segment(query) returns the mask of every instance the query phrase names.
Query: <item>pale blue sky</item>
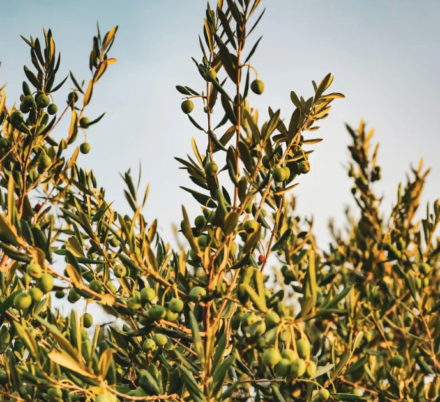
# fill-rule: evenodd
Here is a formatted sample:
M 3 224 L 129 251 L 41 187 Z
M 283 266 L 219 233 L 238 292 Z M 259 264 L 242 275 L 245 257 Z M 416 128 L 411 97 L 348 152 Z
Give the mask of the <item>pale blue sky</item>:
M 334 216 L 341 224 L 344 205 L 351 202 L 351 183 L 342 167 L 348 158 L 347 146 L 350 139 L 344 127 L 345 121 L 357 127 L 360 118 L 364 118 L 369 126 L 376 128 L 375 138 L 381 142 L 380 161 L 383 168 L 383 180 L 376 186 L 386 195 L 385 206 L 389 210 L 398 182 L 405 179 L 405 172 L 423 156 L 427 166 L 432 166 L 424 199 L 433 200 L 440 195 L 440 133 L 434 117 L 440 108 L 439 85 L 440 59 L 440 2 L 436 0 L 314 0 L 304 1 L 282 0 L 262 0 L 267 11 L 254 36 L 254 40 L 264 35 L 253 61 L 266 85 L 264 97 L 251 97 L 251 103 L 260 108 L 262 117 L 267 117 L 267 107 L 280 108 L 287 119 L 292 110 L 289 94 L 292 89 L 304 97 L 312 94 L 311 80 L 320 81 L 329 71 L 335 75 L 333 89 L 346 95 L 346 100 L 337 102 L 318 135 L 324 139 L 311 158 L 312 170 L 295 190 L 300 214 L 315 215 L 315 231 L 321 246 L 328 247 L 327 217 Z M 41 37 L 41 27 L 51 28 L 62 57 L 60 79 L 72 70 L 78 79 L 89 79 L 88 59 L 97 19 L 103 32 L 119 24 L 117 39 L 111 53 L 119 62 L 110 68 L 96 88 L 88 115 L 93 118 L 104 112 L 108 112 L 100 124 L 89 129 L 90 154 L 80 157 L 80 163 L 94 170 L 100 184 L 107 188 L 107 197 L 119 210 L 128 211 L 122 192 L 122 181 L 118 174 L 130 168 L 137 173 L 140 160 L 143 167 L 143 185 L 150 182 L 150 195 L 147 205 L 147 219 L 157 217 L 163 234 L 170 233 L 170 224 L 181 220 L 180 204 L 185 203 L 193 218 L 197 210 L 197 203 L 178 186 L 194 187 L 173 157 L 191 153 L 191 137 L 205 141 L 204 135 L 197 131 L 180 111 L 181 97 L 174 88 L 177 83 L 201 90 L 202 81 L 190 57 L 200 58 L 197 34 L 201 34 L 206 2 L 201 0 L 113 1 L 23 1 L 1 3 L 2 27 L 0 31 L 0 84 L 8 82 L 8 100 L 18 97 L 23 79 L 23 64 L 30 65 L 28 48 L 18 35 Z M 72 85 L 69 80 L 56 99 L 60 105 Z M 204 113 L 196 113 L 195 117 L 201 120 Z

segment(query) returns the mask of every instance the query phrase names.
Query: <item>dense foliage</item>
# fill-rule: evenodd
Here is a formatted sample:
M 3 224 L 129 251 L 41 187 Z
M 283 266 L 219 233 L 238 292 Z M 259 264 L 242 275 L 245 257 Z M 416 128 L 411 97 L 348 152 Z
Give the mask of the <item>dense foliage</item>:
M 129 216 L 116 213 L 92 172 L 77 166 L 77 155 L 91 151 L 87 141 L 75 148 L 75 142 L 104 117 L 89 119 L 85 113 L 106 69 L 117 61 L 109 56 L 118 28 L 94 37 L 89 62 L 92 77 L 86 85 L 70 74 L 73 87 L 60 110 L 55 103 L 56 92 L 70 77 L 58 82 L 60 60 L 51 31 L 45 31 L 43 40 L 23 38 L 31 50 L 32 70 L 24 67 L 23 93 L 18 104 L 6 103 L 5 85 L 0 90 L 0 277 L 1 293 L 0 316 L 0 395 L 3 400 L 50 401 L 182 400 L 198 402 L 232 400 L 340 400 L 423 401 L 437 398 L 440 342 L 439 243 L 434 234 L 440 219 L 440 204 L 437 200 L 420 223 L 414 220 L 427 173 L 419 167 L 399 190 L 390 217 L 379 212 L 381 198 L 374 194 L 374 182 L 382 178 L 377 159 L 378 147 L 371 148 L 372 131 L 367 132 L 362 122 L 357 130 L 347 127 L 353 141 L 349 148 L 352 159 L 348 174 L 353 181 L 352 192 L 359 210 L 349 217 L 346 232 L 330 226 L 334 239 L 328 252 L 318 249 L 312 231 L 312 222 L 295 215 L 295 198 L 290 194 L 298 176 L 319 168 L 319 161 L 310 162 L 311 147 L 322 140 L 309 138 L 328 115 L 332 102 L 345 96 L 329 90 L 334 78 L 330 73 L 318 85 L 313 81 L 313 95 L 305 99 L 291 91 L 292 111 L 287 121 L 269 107 L 267 120 L 261 125 L 258 112 L 250 106 L 253 96 L 264 94 L 264 84 L 251 62 L 260 40 L 249 41 L 262 16 L 259 0 L 220 0 L 215 10 L 208 7 L 200 41 L 201 61 L 193 60 L 202 79 L 198 90 L 181 85 L 176 88 L 183 97 L 181 108 L 207 147 L 203 152 L 193 139 L 194 157 L 176 158 L 192 182 L 181 188 L 191 193 L 200 206 L 200 215 L 189 217 L 184 207 L 180 231 L 186 243 L 181 250 L 173 250 L 157 231 L 157 221 L 148 223 L 142 214 L 149 191 L 138 193 L 129 171 L 123 176 L 127 189 L 123 192 L 133 212 Z M 51 307 L 54 297 L 76 304 L 80 299 L 99 304 L 108 316 L 118 317 L 118 324 L 94 325 L 91 314 L 74 310 L 67 317 Z M 71 118 L 67 137 L 57 130 L 59 120 Z M 206 117 L 202 123 L 191 116 L 195 108 L 203 109 Z

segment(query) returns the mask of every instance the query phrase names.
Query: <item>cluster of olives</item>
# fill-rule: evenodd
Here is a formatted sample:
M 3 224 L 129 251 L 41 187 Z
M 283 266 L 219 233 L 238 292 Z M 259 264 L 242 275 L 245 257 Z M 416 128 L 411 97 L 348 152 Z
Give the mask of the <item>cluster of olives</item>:
M 157 333 L 158 334 L 154 334 L 152 338 L 149 338 L 144 341 L 142 345 L 142 348 L 145 353 L 149 353 L 154 351 L 157 347 L 162 347 L 166 346 L 168 342 L 168 338 L 165 335 Z
M 139 320 L 142 325 L 148 325 L 155 321 L 165 319 L 169 321 L 175 321 L 184 308 L 184 304 L 182 300 L 174 298 L 168 302 L 166 307 L 153 303 L 156 298 L 156 293 L 154 289 L 150 287 L 146 287 L 136 292 L 130 298 L 120 297 L 116 300 L 122 304 L 127 306 L 127 310 L 132 314 L 140 314 Z M 106 281 L 105 288 L 99 279 L 92 279 L 88 286 L 91 291 L 98 294 L 105 294 L 107 289 L 113 294 L 117 294 L 117 289 L 111 280 Z M 69 290 L 68 297 L 68 301 L 73 304 L 82 298 L 92 298 L 93 294 L 84 290 L 73 287 Z M 200 302 L 203 297 L 207 295 L 205 288 L 194 286 L 189 295 L 190 300 L 194 302 Z M 113 271 L 116 278 L 124 278 L 127 274 L 127 269 L 124 265 L 120 264 L 114 267 Z M 58 291 L 56 295 L 59 298 L 64 297 L 64 291 Z M 92 317 L 84 316 L 88 323 Z
M 32 278 L 36 280 L 36 287 L 31 288 L 28 292 L 24 291 L 19 293 L 14 299 L 14 305 L 17 310 L 25 310 L 30 307 L 33 302 L 36 303 L 42 300 L 43 296 L 48 293 L 52 291 L 54 284 L 52 275 L 48 273 L 44 273 L 40 265 L 36 263 L 32 263 L 27 266 L 26 270 L 25 281 L 29 283 Z
M 82 117 L 79 122 L 80 127 L 84 129 L 90 128 L 89 127 L 91 122 L 89 118 L 85 117 Z M 83 154 L 88 154 L 90 151 L 90 144 L 86 142 L 85 142 L 80 145 L 80 152 Z
M 28 114 L 32 110 L 47 109 L 48 115 L 55 115 L 59 109 L 55 103 L 50 103 L 50 97 L 43 93 L 37 93 L 34 98 L 31 94 L 26 95 L 22 95 L 21 98 L 20 111 L 24 114 Z M 23 120 L 22 118 L 19 123 L 19 118 L 14 122 L 20 124 Z
M 272 176 L 274 181 L 278 183 L 282 183 L 289 180 L 289 179 L 293 180 L 298 174 L 307 174 L 310 170 L 310 164 L 307 160 L 303 160 L 298 162 L 290 162 L 289 166 L 279 167 L 275 167 L 272 171 Z M 269 169 L 275 164 L 275 159 L 270 159 L 267 155 L 263 155 L 262 162 L 263 166 Z
M 290 349 L 284 349 L 280 354 L 279 348 L 271 347 L 266 349 L 263 354 L 263 362 L 268 366 L 274 369 L 276 375 L 280 377 L 289 377 L 293 379 L 300 378 L 304 376 L 311 377 L 316 373 L 317 366 L 315 362 L 309 359 L 310 351 L 310 345 L 308 340 L 299 339 L 296 343 L 297 353 Z
M 36 115 L 37 110 L 41 113 L 41 119 L 39 123 L 39 128 L 37 134 L 45 128 L 49 121 L 49 115 L 55 115 L 58 110 L 56 104 L 50 102 L 50 98 L 46 94 L 39 92 L 33 97 L 27 86 L 25 88 L 26 95 L 21 95 L 20 111 L 14 111 L 10 117 L 10 122 L 12 126 L 18 128 L 24 123 L 28 124 L 35 123 Z M 23 114 L 30 114 L 25 123 L 25 121 Z M 47 115 L 43 110 L 47 108 Z M 1 146 L 7 146 L 6 143 Z
M 92 123 L 88 117 L 82 117 L 79 121 L 79 126 L 84 129 L 88 129 L 91 124 Z M 78 100 L 78 94 L 75 92 L 70 92 L 68 96 L 68 103 L 72 105 L 74 105 Z M 90 151 L 90 147 L 89 143 L 85 142 L 80 145 L 80 152 L 83 154 L 88 154 Z
M 279 167 L 275 168 L 272 172 L 272 176 L 275 182 L 281 183 L 289 179 L 291 174 L 290 169 L 286 166 L 284 167 Z

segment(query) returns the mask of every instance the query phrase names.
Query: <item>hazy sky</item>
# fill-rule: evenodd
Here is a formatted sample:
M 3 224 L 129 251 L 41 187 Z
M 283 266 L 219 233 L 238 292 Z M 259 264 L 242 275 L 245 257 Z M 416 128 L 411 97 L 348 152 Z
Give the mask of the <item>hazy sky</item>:
M 288 119 L 292 110 L 289 94 L 292 89 L 307 98 L 312 95 L 311 79 L 319 82 L 329 71 L 335 75 L 333 90 L 344 93 L 347 99 L 335 102 L 331 113 L 316 136 L 324 138 L 311 157 L 312 170 L 295 190 L 299 213 L 314 217 L 318 243 L 327 248 L 327 221 L 333 215 L 342 225 L 344 205 L 351 203 L 351 183 L 342 166 L 348 159 L 347 145 L 350 139 L 344 127 L 345 122 L 357 127 L 360 117 L 376 130 L 375 139 L 381 142 L 380 159 L 384 179 L 376 186 L 386 197 L 384 205 L 388 211 L 395 198 L 397 184 L 404 179 L 410 163 L 416 165 L 421 157 L 434 169 L 428 179 L 424 200 L 440 197 L 440 133 L 434 117 L 440 109 L 439 84 L 440 62 L 440 2 L 436 0 L 314 0 L 304 1 L 282 0 L 262 0 L 266 13 L 252 40 L 264 35 L 258 50 L 252 60 L 266 86 L 264 97 L 250 97 L 251 103 L 260 109 L 261 117 L 267 118 L 267 107 L 280 108 L 284 117 Z M 103 32 L 119 24 L 117 39 L 110 55 L 119 61 L 110 68 L 95 90 L 88 114 L 92 119 L 106 111 L 103 121 L 89 130 L 89 142 L 93 151 L 79 159 L 80 164 L 93 169 L 100 185 L 107 188 L 107 199 L 114 202 L 119 211 L 129 211 L 122 193 L 123 181 L 118 175 L 129 168 L 137 174 L 140 160 L 143 167 L 142 184 L 150 183 L 150 194 L 147 206 L 147 219 L 158 218 L 162 233 L 169 234 L 171 222 L 181 222 L 180 204 L 187 205 L 193 219 L 197 211 L 197 203 L 178 186 L 194 187 L 173 157 L 191 153 L 191 137 L 205 141 L 204 135 L 194 128 L 180 110 L 181 95 L 175 90 L 176 83 L 202 90 L 204 84 L 190 57 L 201 59 L 197 35 L 201 34 L 206 2 L 201 0 L 121 1 L 117 0 L 37 1 L 24 0 L 19 2 L 1 2 L 2 20 L 0 34 L 0 86 L 8 81 L 8 103 L 20 95 L 24 63 L 31 67 L 28 47 L 18 35 L 42 37 L 42 26 L 52 29 L 58 50 L 62 51 L 61 80 L 71 69 L 79 80 L 89 79 L 88 60 L 97 20 Z M 60 106 L 73 84 L 69 81 L 55 96 Z M 194 115 L 202 122 L 203 112 Z

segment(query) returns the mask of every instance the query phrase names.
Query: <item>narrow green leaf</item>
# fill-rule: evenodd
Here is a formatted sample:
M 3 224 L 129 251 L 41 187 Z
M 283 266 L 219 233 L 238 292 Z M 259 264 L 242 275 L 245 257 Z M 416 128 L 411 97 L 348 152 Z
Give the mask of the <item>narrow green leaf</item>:
M 345 375 L 348 375 L 354 372 L 364 365 L 368 358 L 366 355 L 362 357 L 355 362 L 346 370 Z
M 223 333 L 218 342 L 218 343 L 214 356 L 212 367 L 212 370 L 214 373 L 218 365 L 223 358 L 224 353 L 226 346 L 226 337 L 225 333 Z
M 202 366 L 204 365 L 205 360 L 203 343 L 200 334 L 197 321 L 195 317 L 193 312 L 191 311 L 189 314 L 189 322 L 193 337 L 193 339 L 194 347 L 196 351 L 199 358 L 199 360 Z
M 333 369 L 334 365 L 335 364 L 328 364 L 325 366 L 318 367 L 318 368 L 315 373 L 310 379 L 313 379 L 321 376 Z
M 266 314 L 267 310 L 265 298 L 259 296 L 251 286 L 247 285 L 245 285 L 246 291 L 248 294 L 252 302 L 258 310 Z
M 272 252 L 277 251 L 283 247 L 290 237 L 292 233 L 292 232 L 291 228 L 288 228 L 282 235 L 276 243 L 272 246 L 271 250 Z
M 236 356 L 232 355 L 223 361 L 223 363 L 218 366 L 213 375 L 213 381 L 212 385 L 213 389 L 212 393 L 215 397 L 219 394 L 223 387 L 224 382 L 227 373 L 230 368 L 235 361 L 235 357 Z
M 244 63 L 245 64 L 249 61 L 255 52 L 260 42 L 263 37 L 260 37 L 255 44 L 251 50 Z

